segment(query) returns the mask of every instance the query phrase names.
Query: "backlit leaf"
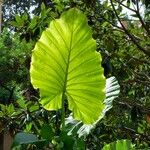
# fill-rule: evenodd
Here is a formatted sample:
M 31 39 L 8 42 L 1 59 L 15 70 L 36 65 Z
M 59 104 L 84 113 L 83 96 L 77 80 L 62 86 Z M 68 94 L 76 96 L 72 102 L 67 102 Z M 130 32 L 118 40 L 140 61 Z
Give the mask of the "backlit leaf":
M 96 50 L 96 41 L 92 37 L 92 32 L 90 28 L 87 23 L 87 20 L 84 14 L 80 11 L 74 8 L 62 14 L 61 18 L 52 21 L 48 29 L 44 31 L 40 39 L 37 43 L 34 49 L 32 57 L 31 70 L 30 69 L 31 77 L 31 81 L 34 87 L 40 90 L 40 101 L 44 108 L 48 110 L 59 110 L 62 106 L 62 98 L 67 97 L 69 108 L 73 113 L 73 117 L 78 120 L 80 120 L 87 124 L 92 123 L 97 120 L 104 107 L 103 102 L 105 98 L 105 79 L 103 75 L 103 69 L 101 66 L 101 58 L 100 54 Z

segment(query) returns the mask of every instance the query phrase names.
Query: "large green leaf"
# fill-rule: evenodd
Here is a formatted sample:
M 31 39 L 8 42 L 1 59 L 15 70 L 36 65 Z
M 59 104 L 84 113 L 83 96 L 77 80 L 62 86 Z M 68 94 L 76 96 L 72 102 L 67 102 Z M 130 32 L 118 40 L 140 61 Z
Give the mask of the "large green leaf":
M 113 75 L 112 77 L 108 78 L 107 77 L 106 84 L 106 99 L 104 101 L 105 107 L 102 114 L 103 114 L 103 116 L 105 115 L 107 111 L 111 109 L 113 106 L 113 100 L 119 96 L 120 90 L 120 86 L 117 80 Z
M 17 133 L 14 138 L 14 140 L 12 146 L 13 147 L 15 147 L 19 145 L 22 145 L 35 144 L 45 143 L 45 140 L 39 140 L 35 135 L 30 133 L 20 132 L 21 133 Z
M 132 141 L 126 140 L 119 140 L 114 142 L 113 142 L 109 144 L 106 144 L 103 148 L 102 150 L 134 150 L 133 145 L 131 142 Z
M 62 14 L 61 18 L 51 22 L 49 28 L 45 31 L 43 33 L 39 41 L 37 42 L 32 55 L 31 70 L 30 68 L 31 77 L 31 81 L 34 87 L 40 90 L 40 102 L 46 110 L 59 110 L 62 106 L 62 99 L 67 98 L 69 106 L 69 109 L 73 111 L 73 115 L 75 119 L 80 120 L 87 124 L 93 123 L 94 121 L 98 119 L 100 113 L 104 109 L 103 101 L 105 98 L 105 79 L 103 75 L 103 69 L 100 65 L 101 63 L 101 59 L 100 54 L 96 52 L 96 41 L 92 37 L 92 32 L 90 28 L 87 23 L 87 20 L 84 14 L 80 11 L 74 8 Z
M 73 118 L 71 113 L 67 119 L 66 117 L 65 123 L 66 127 L 68 130 L 68 135 L 70 135 L 74 133 L 77 133 L 79 137 L 83 136 L 87 136 L 94 127 L 95 129 L 96 124 L 105 116 L 106 112 L 112 108 L 113 106 L 113 100 L 119 96 L 120 90 L 120 86 L 117 80 L 114 76 L 111 77 L 106 79 L 106 99 L 104 100 L 105 108 L 103 109 L 103 113 L 101 113 L 98 119 L 92 124 L 83 124 L 82 121 L 78 121 Z M 74 132 L 75 131 L 77 132 Z

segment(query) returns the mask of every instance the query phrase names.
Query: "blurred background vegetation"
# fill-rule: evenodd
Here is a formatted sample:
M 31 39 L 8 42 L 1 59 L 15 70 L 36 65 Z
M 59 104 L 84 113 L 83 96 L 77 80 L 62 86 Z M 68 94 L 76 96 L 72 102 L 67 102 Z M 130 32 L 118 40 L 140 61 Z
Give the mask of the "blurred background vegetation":
M 8 132 L 16 139 L 15 134 L 25 132 L 33 135 L 19 135 L 22 136 L 27 136 L 30 140 L 25 143 L 13 143 L 13 146 L 22 149 L 51 149 L 80 150 L 84 149 L 97 150 L 102 149 L 105 144 L 113 142 L 117 140 L 126 139 L 131 141 L 137 149 L 148 149 L 150 146 L 150 1 L 148 0 L 62 0 L 35 0 L 31 1 L 19 0 L 4 0 L 2 3 L 2 10 L 1 14 L 2 18 L 1 24 L 2 30 L 0 34 L 0 130 L 1 134 Z M 101 65 L 104 67 L 104 74 L 106 78 L 115 76 L 119 83 L 121 90 L 118 98 L 113 101 L 112 108 L 108 111 L 103 119 L 98 122 L 96 126 L 87 137 L 77 138 L 77 134 L 68 137 L 66 133 L 62 133 L 59 129 L 60 125 L 60 112 L 51 112 L 44 110 L 38 102 L 39 96 L 38 91 L 34 90 L 30 82 L 29 69 L 32 50 L 36 42 L 39 38 L 41 34 L 53 19 L 60 17 L 61 13 L 73 7 L 76 7 L 84 12 L 88 19 L 88 23 L 91 27 L 93 31 L 93 37 L 97 42 L 97 50 L 102 56 L 103 60 Z

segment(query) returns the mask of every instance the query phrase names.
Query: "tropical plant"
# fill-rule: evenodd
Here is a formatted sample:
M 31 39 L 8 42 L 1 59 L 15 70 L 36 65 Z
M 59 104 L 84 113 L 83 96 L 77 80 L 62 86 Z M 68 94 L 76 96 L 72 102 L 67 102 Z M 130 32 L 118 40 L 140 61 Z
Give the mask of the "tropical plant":
M 89 150 L 102 149 L 108 143 L 118 143 L 118 139 L 128 139 L 134 144 L 135 148 L 142 149 L 148 149 L 150 146 L 150 103 L 149 98 L 150 86 L 149 72 L 150 68 L 149 53 L 149 44 L 150 40 L 149 31 L 149 18 L 150 14 L 149 7 L 150 5 L 149 0 L 105 0 L 101 1 L 97 0 L 55 0 L 51 1 L 43 0 L 39 0 L 20 4 L 23 1 L 9 1 L 5 0 L 3 8 L 5 11 L 2 18 L 6 21 L 1 23 L 9 28 L 7 35 L 3 32 L 1 33 L 0 50 L 1 57 L 0 81 L 1 81 L 0 90 L 0 98 L 2 103 L 0 110 L 0 120 L 2 124 L 0 129 L 4 131 L 8 128 L 13 128 L 14 133 L 20 131 L 15 139 L 20 148 L 25 149 L 43 149 L 46 147 L 52 149 L 91 149 Z M 76 120 L 71 116 L 68 108 L 69 100 L 67 96 L 65 98 L 65 115 L 66 119 L 64 132 L 62 132 L 62 122 L 61 120 L 62 110 L 52 111 L 45 110 L 38 102 L 38 92 L 35 92 L 29 82 L 29 69 L 31 50 L 36 40 L 40 37 L 43 30 L 48 27 L 49 21 L 53 20 L 52 23 L 57 25 L 60 19 L 56 20 L 53 18 L 58 18 L 62 13 L 73 7 L 75 7 L 82 11 L 87 18 L 87 22 L 92 30 L 92 36 L 96 41 L 96 51 L 101 54 L 101 62 L 104 69 L 104 76 L 107 78 L 106 81 L 113 79 L 115 81 L 111 76 L 115 76 L 118 81 L 120 86 L 120 92 L 119 97 L 115 97 L 119 88 L 114 87 L 110 88 L 110 97 L 108 97 L 107 85 L 106 88 L 106 96 L 103 107 L 105 111 L 101 114 L 99 114 L 101 119 L 96 120 L 91 124 L 85 124 L 81 120 Z M 40 41 L 46 44 L 50 41 L 43 42 L 46 38 L 43 36 L 47 31 L 45 32 L 35 48 L 33 55 L 43 61 L 38 64 L 44 64 L 45 61 L 39 56 L 43 49 L 48 50 Z M 45 77 L 43 71 L 46 65 L 42 65 L 40 73 Z M 126 147 L 126 142 L 121 140 L 122 146 Z M 47 5 L 41 7 L 37 7 L 43 2 Z M 63 65 L 64 63 L 62 59 L 56 61 Z M 58 79 L 65 74 L 57 74 Z M 22 137 L 30 137 L 26 142 Z M 11 24 L 7 24 L 8 19 L 12 21 Z M 32 15 L 28 10 L 32 7 Z M 53 40 L 53 44 L 55 40 L 50 36 L 46 36 Z M 60 68 L 52 68 L 57 70 L 60 73 Z M 6 105 L 7 99 L 11 104 Z M 50 58 L 46 63 L 52 62 Z M 81 63 L 85 60 L 82 56 Z M 52 31 L 51 26 L 47 29 Z M 66 56 L 65 50 L 62 55 Z M 21 127 L 17 125 L 24 123 Z M 39 44 L 43 48 L 39 49 Z M 53 83 L 52 88 L 56 87 Z M 56 90 L 52 89 L 49 93 Z M 43 59 L 46 53 L 44 51 Z M 43 94 L 41 94 L 41 99 L 43 98 Z M 9 9 L 13 8 L 14 12 Z M 62 45 L 56 44 L 63 48 Z M 66 38 L 68 34 L 63 36 Z M 39 93 L 41 91 L 39 85 Z M 67 20 L 72 20 L 73 17 Z M 39 82 L 42 79 L 38 78 Z M 11 5 L 14 7 L 7 7 Z M 90 69 L 88 67 L 83 69 Z M 116 144 L 109 144 L 112 146 Z M 18 8 L 16 11 L 14 8 Z M 48 83 L 46 79 L 46 85 Z M 61 82 L 57 84 L 63 84 Z M 8 14 L 8 9 L 10 10 Z M 55 55 L 50 55 L 51 57 Z M 48 74 L 50 73 L 46 70 Z
M 57 110 L 62 108 L 62 128 L 64 128 L 65 108 L 65 100 L 67 96 L 69 108 L 73 113 L 74 118 L 82 121 L 87 124 L 92 123 L 97 120 L 100 114 L 104 107 L 103 102 L 104 97 L 105 80 L 103 74 L 103 70 L 100 66 L 100 55 L 96 51 L 96 43 L 92 37 L 91 31 L 87 23 L 86 17 L 77 9 L 70 9 L 70 10 L 62 14 L 61 18 L 57 20 L 52 21 L 49 28 L 45 31 L 43 33 L 40 39 L 37 43 L 35 47 L 34 51 L 32 55 L 31 70 L 31 81 L 34 87 L 40 90 L 41 99 L 40 101 L 44 108 L 51 110 Z
M 65 117 L 67 114 L 66 99 L 67 97 L 68 101 L 69 109 L 73 111 L 72 115 L 76 120 L 80 120 L 80 122 L 71 120 L 76 123 L 75 127 L 83 122 L 85 124 L 78 131 L 80 137 L 85 134 L 88 128 L 88 134 L 90 129 L 99 121 L 112 106 L 112 102 L 114 98 L 118 96 L 119 92 L 119 87 L 118 83 L 114 77 L 107 79 L 106 90 L 106 98 L 105 102 L 106 106 L 104 110 L 103 100 L 104 94 L 105 81 L 103 75 L 102 69 L 100 67 L 100 57 L 97 52 L 93 52 L 96 47 L 94 41 L 91 37 L 91 31 L 87 24 L 86 17 L 77 9 L 74 8 L 62 14 L 61 18 L 51 22 L 49 28 L 45 31 L 43 33 L 40 39 L 37 43 L 34 49 L 32 56 L 31 67 L 30 71 L 31 75 L 31 82 L 35 88 L 39 89 L 40 94 L 41 98 L 40 102 L 46 109 L 51 110 L 57 110 L 62 108 L 62 121 L 61 119 L 62 126 L 62 130 L 63 136 L 67 130 L 65 127 Z M 68 136 L 68 138 L 74 140 L 73 135 L 72 137 Z M 80 59 L 84 56 L 84 59 Z M 62 140 L 66 143 L 66 141 Z M 60 138 L 61 140 L 61 133 Z
M 74 129 L 76 131 L 75 134 L 77 133 L 79 137 L 79 138 L 83 136 L 85 137 L 90 133 L 92 129 L 96 127 L 96 125 L 101 119 L 102 118 L 100 114 L 99 118 L 92 124 L 83 124 L 82 121 L 78 121 L 74 119 L 73 120 L 72 114 L 67 118 L 66 119 L 65 123 L 67 127 L 66 126 L 66 130 L 68 130 L 68 135 L 72 135 L 74 133 Z M 113 100 L 117 97 L 119 96 L 120 88 L 119 84 L 118 83 L 118 82 L 115 77 L 111 77 L 107 79 L 106 80 L 106 99 L 104 100 L 105 108 L 103 109 L 102 116 L 104 117 L 106 115 L 107 111 L 113 107 Z
M 105 145 L 102 150 L 122 150 L 120 149 L 125 150 L 134 150 L 133 145 L 131 142 L 132 141 L 126 140 L 118 140 L 118 141 L 108 144 Z

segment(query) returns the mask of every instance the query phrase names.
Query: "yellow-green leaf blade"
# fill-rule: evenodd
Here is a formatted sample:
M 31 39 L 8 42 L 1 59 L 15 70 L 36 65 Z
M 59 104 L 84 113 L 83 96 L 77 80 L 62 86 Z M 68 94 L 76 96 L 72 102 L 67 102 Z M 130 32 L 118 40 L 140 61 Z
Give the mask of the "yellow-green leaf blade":
M 31 70 L 31 82 L 35 88 L 39 88 L 40 92 L 41 99 L 40 101 L 44 108 L 51 110 L 56 110 L 61 108 L 62 102 L 62 95 L 66 94 L 69 105 L 69 109 L 73 111 L 75 119 L 81 120 L 85 123 L 90 124 L 97 120 L 103 108 L 103 101 L 105 97 L 105 93 L 104 89 L 105 85 L 105 80 L 103 74 L 103 70 L 101 66 L 101 59 L 100 55 L 96 51 L 96 41 L 92 37 L 92 32 L 90 28 L 87 23 L 87 20 L 84 14 L 80 11 L 76 9 L 70 9 L 70 10 L 62 14 L 61 18 L 56 20 L 52 21 L 48 29 L 44 31 L 40 39 L 37 43 L 34 49 L 32 57 Z

